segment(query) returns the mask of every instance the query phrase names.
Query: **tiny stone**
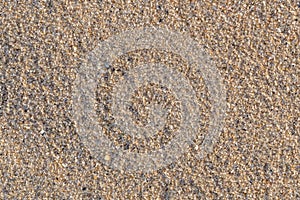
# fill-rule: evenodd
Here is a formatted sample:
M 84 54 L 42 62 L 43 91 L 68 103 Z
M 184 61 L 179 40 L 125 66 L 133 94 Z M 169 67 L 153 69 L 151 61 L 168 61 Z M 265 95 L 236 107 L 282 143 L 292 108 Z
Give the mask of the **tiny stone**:
M 110 155 L 105 155 L 104 159 L 107 161 L 110 161 L 111 158 Z

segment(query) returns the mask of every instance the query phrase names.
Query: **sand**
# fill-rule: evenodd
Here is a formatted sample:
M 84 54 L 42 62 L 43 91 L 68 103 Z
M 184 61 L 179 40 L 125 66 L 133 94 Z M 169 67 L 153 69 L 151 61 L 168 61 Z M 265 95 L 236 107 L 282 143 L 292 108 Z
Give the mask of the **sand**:
M 121 1 L 35 1 L 0 1 L 0 32 L 1 107 L 0 118 L 0 199 L 259 199 L 300 199 L 300 127 L 299 122 L 300 110 L 299 79 L 300 71 L 299 24 L 300 4 L 296 1 L 150 1 L 146 0 L 125 2 Z M 221 75 L 226 89 L 226 114 L 220 136 L 215 144 L 212 152 L 199 159 L 195 156 L 202 141 L 201 137 L 175 162 L 151 173 L 135 172 L 113 169 L 97 159 L 82 141 L 72 117 L 72 89 L 78 70 L 86 60 L 86 56 L 97 47 L 99 43 L 123 31 L 144 27 L 166 28 L 187 35 L 201 45 Z M 114 62 L 115 69 L 155 59 L 171 66 L 182 66 L 182 73 L 188 66 L 180 56 L 170 52 L 163 52 L 152 49 L 128 53 Z M 107 135 L 113 142 L 126 150 L 143 153 L 160 147 L 174 137 L 171 133 L 180 117 L 174 116 L 169 122 L 174 125 L 168 131 L 169 135 L 162 132 L 147 142 L 128 138 L 119 140 L 117 133 L 107 131 Z M 199 87 L 199 104 L 203 113 L 203 122 L 200 135 L 206 135 L 210 104 L 206 86 L 199 74 L 194 75 L 191 71 L 190 75 L 196 80 L 195 87 Z M 145 103 L 141 100 L 142 90 L 136 90 L 136 95 L 132 100 L 135 109 L 142 113 L 137 123 L 145 124 L 147 117 L 143 116 Z M 108 103 L 103 98 L 111 90 L 99 87 L 98 101 Z M 176 100 L 171 91 L 165 90 L 165 96 L 173 105 Z M 148 91 L 164 92 L 151 85 L 147 85 Z M 99 124 L 103 122 L 103 113 L 99 112 Z M 176 109 L 171 109 L 171 113 L 176 113 Z M 103 159 L 110 160 L 110 156 Z

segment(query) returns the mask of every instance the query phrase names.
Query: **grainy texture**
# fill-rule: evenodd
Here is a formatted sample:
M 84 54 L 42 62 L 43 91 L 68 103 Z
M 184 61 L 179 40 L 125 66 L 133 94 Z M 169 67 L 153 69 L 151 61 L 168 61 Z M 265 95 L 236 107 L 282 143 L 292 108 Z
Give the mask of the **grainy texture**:
M 2 1 L 0 3 L 0 32 L 1 102 L 0 122 L 1 126 L 0 139 L 0 199 L 96 199 L 101 197 L 107 199 L 300 199 L 300 127 L 299 123 L 300 109 L 299 79 L 300 71 L 299 25 L 300 2 L 295 0 L 277 1 L 149 1 L 145 0 L 126 3 L 118 1 L 37 1 Z M 110 169 L 93 158 L 81 142 L 71 118 L 71 87 L 76 75 L 76 70 L 84 60 L 86 54 L 97 46 L 98 42 L 124 30 L 145 26 L 153 26 L 162 27 L 188 34 L 203 46 L 215 63 L 222 75 L 227 89 L 227 113 L 222 134 L 212 153 L 200 161 L 194 158 L 193 148 L 177 162 L 154 173 L 148 174 L 122 172 Z M 170 55 L 168 62 L 175 62 Z

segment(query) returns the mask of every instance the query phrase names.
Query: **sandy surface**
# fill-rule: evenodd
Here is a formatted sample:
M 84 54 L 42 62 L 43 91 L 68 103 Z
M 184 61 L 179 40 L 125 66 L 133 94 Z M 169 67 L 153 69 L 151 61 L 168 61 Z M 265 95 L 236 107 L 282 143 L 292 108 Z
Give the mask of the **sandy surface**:
M 32 1 L 0 1 L 0 67 L 1 72 L 0 151 L 0 199 L 198 199 L 300 199 L 300 127 L 299 123 L 300 109 L 299 79 L 300 71 L 300 50 L 299 46 L 300 20 L 300 2 L 295 0 L 279 1 L 150 1 L 146 0 L 127 3 L 116 1 L 70 1 Z M 75 79 L 77 70 L 85 61 L 86 55 L 96 47 L 98 43 L 118 33 L 130 29 L 153 26 L 165 28 L 187 34 L 201 45 L 213 61 L 223 78 L 227 96 L 226 101 L 227 109 L 223 128 L 212 152 L 200 160 L 195 158 L 196 149 L 192 146 L 180 159 L 164 168 L 151 173 L 138 173 L 115 170 L 103 164 L 93 156 L 87 147 L 82 143 L 71 115 L 72 105 L 72 86 Z M 171 52 L 158 52 L 154 50 L 135 51 L 117 59 L 114 64 L 117 68 L 157 59 L 172 66 L 187 66 L 182 59 Z M 142 152 L 161 147 L 162 144 L 152 138 L 149 143 L 138 140 L 120 144 L 115 132 L 106 133 L 115 144 L 129 150 Z M 203 108 L 203 130 L 198 134 L 205 134 L 205 128 L 208 120 L 206 110 L 209 105 L 205 85 L 200 76 L 193 76 L 202 94 L 200 104 Z M 137 109 L 143 109 L 143 101 L 139 100 L 142 93 L 140 89 L 132 100 Z M 111 90 L 99 87 L 97 98 L 101 100 L 102 96 Z M 160 133 L 161 141 L 166 142 L 173 136 Z M 152 86 L 147 85 L 148 90 L 162 93 Z M 171 91 L 165 95 L 174 102 Z M 143 124 L 146 119 L 141 116 L 139 123 Z M 181 120 L 174 117 L 169 123 Z M 103 119 L 99 111 L 99 124 Z

